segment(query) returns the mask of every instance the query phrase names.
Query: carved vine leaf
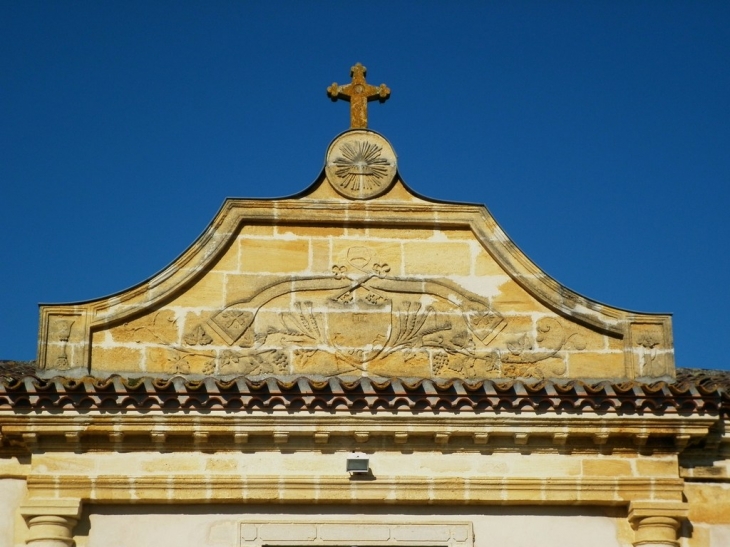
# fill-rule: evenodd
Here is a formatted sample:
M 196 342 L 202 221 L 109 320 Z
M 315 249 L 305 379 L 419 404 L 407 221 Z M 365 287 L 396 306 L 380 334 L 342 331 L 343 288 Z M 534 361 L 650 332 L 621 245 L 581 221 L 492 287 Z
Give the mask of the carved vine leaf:
M 190 366 L 187 360 L 187 355 L 179 351 L 171 350 L 168 355 L 168 361 L 166 367 L 167 372 L 171 374 L 190 374 Z
M 232 351 L 228 350 L 224 350 L 219 357 L 219 364 L 222 371 L 225 369 L 235 367 L 239 362 L 240 356 Z
M 225 350 L 220 354 L 218 360 L 219 370 L 221 374 L 239 374 L 254 375 L 275 374 L 279 375 L 288 373 L 289 362 L 286 353 L 276 350 L 267 350 L 258 352 L 250 351 L 242 353 Z
M 293 352 L 297 358 L 302 365 L 307 365 L 312 358 L 318 350 L 314 349 L 297 349 Z
M 183 339 L 186 344 L 191 345 L 207 345 L 212 344 L 213 340 L 207 333 L 201 324 L 198 324 L 189 332 L 185 335 Z

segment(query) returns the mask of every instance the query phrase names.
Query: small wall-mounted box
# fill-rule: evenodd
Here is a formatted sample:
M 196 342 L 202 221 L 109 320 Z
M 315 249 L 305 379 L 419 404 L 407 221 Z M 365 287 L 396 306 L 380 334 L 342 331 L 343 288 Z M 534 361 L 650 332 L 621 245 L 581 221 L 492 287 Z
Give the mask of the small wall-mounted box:
M 365 453 L 354 452 L 347 455 L 346 471 L 353 474 L 365 474 L 369 472 L 369 458 Z

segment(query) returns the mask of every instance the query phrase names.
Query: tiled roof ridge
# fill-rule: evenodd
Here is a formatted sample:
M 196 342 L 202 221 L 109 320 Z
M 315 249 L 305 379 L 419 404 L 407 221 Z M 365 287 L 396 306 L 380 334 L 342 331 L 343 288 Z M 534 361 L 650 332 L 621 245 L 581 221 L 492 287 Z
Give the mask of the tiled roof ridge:
M 676 382 L 643 383 L 635 381 L 616 383 L 606 381 L 589 383 L 582 380 L 526 382 L 519 380 L 482 380 L 378 379 L 362 378 L 350 380 L 337 378 L 319 379 L 305 377 L 229 378 L 208 378 L 193 380 L 178 376 L 170 378 L 125 378 L 121 376 L 69 378 L 60 376 L 48 379 L 28 375 L 11 378 L 0 376 L 0 409 L 168 409 L 185 408 L 243 410 L 270 409 L 337 411 L 411 410 L 416 411 L 518 411 L 528 408 L 544 411 L 579 412 L 583 410 L 623 413 L 646 412 L 653 413 L 730 414 L 730 373 L 712 374 L 694 369 L 680 369 Z

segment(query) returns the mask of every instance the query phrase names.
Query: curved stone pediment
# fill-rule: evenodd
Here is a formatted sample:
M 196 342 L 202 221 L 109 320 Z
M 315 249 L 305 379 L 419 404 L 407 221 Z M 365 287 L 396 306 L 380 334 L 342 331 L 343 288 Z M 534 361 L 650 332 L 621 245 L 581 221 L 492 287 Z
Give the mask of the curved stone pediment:
M 381 136 L 360 129 L 337 138 L 327 154 L 338 154 L 335 144 L 342 141 L 345 154 L 337 157 L 309 190 L 299 197 L 277 200 L 227 200 L 207 231 L 182 256 L 148 281 L 112 297 L 77 304 L 42 306 L 38 362 L 44 374 L 142 375 L 355 376 L 418 378 L 522 378 L 583 379 L 662 378 L 675 376 L 670 316 L 638 314 L 602 305 L 570 291 L 545 274 L 514 245 L 483 206 L 432 202 L 413 194 L 396 174 L 394 153 L 377 149 L 389 146 Z M 353 143 L 353 139 L 370 139 L 376 144 Z

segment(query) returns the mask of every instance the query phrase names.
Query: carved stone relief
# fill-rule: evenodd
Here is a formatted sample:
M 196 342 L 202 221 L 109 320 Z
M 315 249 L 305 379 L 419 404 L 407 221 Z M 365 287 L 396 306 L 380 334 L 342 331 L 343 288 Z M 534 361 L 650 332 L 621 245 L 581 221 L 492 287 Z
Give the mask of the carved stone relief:
M 49 314 L 45 345 L 45 353 L 44 358 L 41 362 L 41 368 L 45 368 L 65 371 L 82 366 L 86 344 L 85 338 L 86 324 L 83 314 L 65 313 L 61 314 Z
M 60 355 L 55 359 L 55 368 L 61 370 L 66 370 L 70 368 L 70 366 L 68 358 L 67 347 L 74 321 L 69 319 L 65 319 L 56 321 L 56 335 L 61 347 Z
M 640 323 L 631 325 L 633 352 L 635 356 L 635 362 L 637 369 L 637 376 L 656 377 L 667 374 L 666 356 L 665 355 L 666 345 L 663 326 L 659 324 Z
M 356 130 L 344 134 L 335 139 L 328 149 L 325 168 L 328 180 L 334 189 L 343 196 L 353 199 L 369 199 L 380 195 L 389 189 L 393 181 L 396 171 L 396 157 L 391 145 L 381 136 L 374 132 L 363 130 Z
M 160 361 L 162 372 L 170 374 L 185 374 L 196 373 L 211 374 L 215 372 L 215 366 L 216 351 L 202 350 L 192 346 L 206 346 L 212 343 L 213 339 L 208 335 L 203 325 L 199 324 L 183 335 L 183 343 L 178 345 L 175 341 L 178 328 L 176 315 L 171 310 L 163 310 L 123 325 L 121 329 L 114 331 L 114 337 L 124 341 L 133 342 L 139 344 L 154 344 L 154 348 L 159 351 L 150 352 L 155 361 Z
M 565 362 L 557 355 L 563 350 L 579 350 L 585 347 L 581 337 L 568 331 L 558 319 L 546 317 L 520 332 L 497 338 L 510 320 L 490 306 L 488 301 L 448 280 L 440 278 L 405 278 L 392 275 L 390 266 L 366 246 L 352 246 L 332 266 L 330 275 L 288 278 L 274 282 L 247 298 L 232 303 L 209 318 L 206 325 L 230 348 L 217 351 L 214 372 L 221 374 L 265 375 L 270 374 L 359 375 L 419 377 L 460 377 L 471 378 L 515 375 L 527 377 L 559 376 L 565 373 Z M 213 341 L 204 326 L 198 323 L 184 338 L 185 343 L 203 351 Z

